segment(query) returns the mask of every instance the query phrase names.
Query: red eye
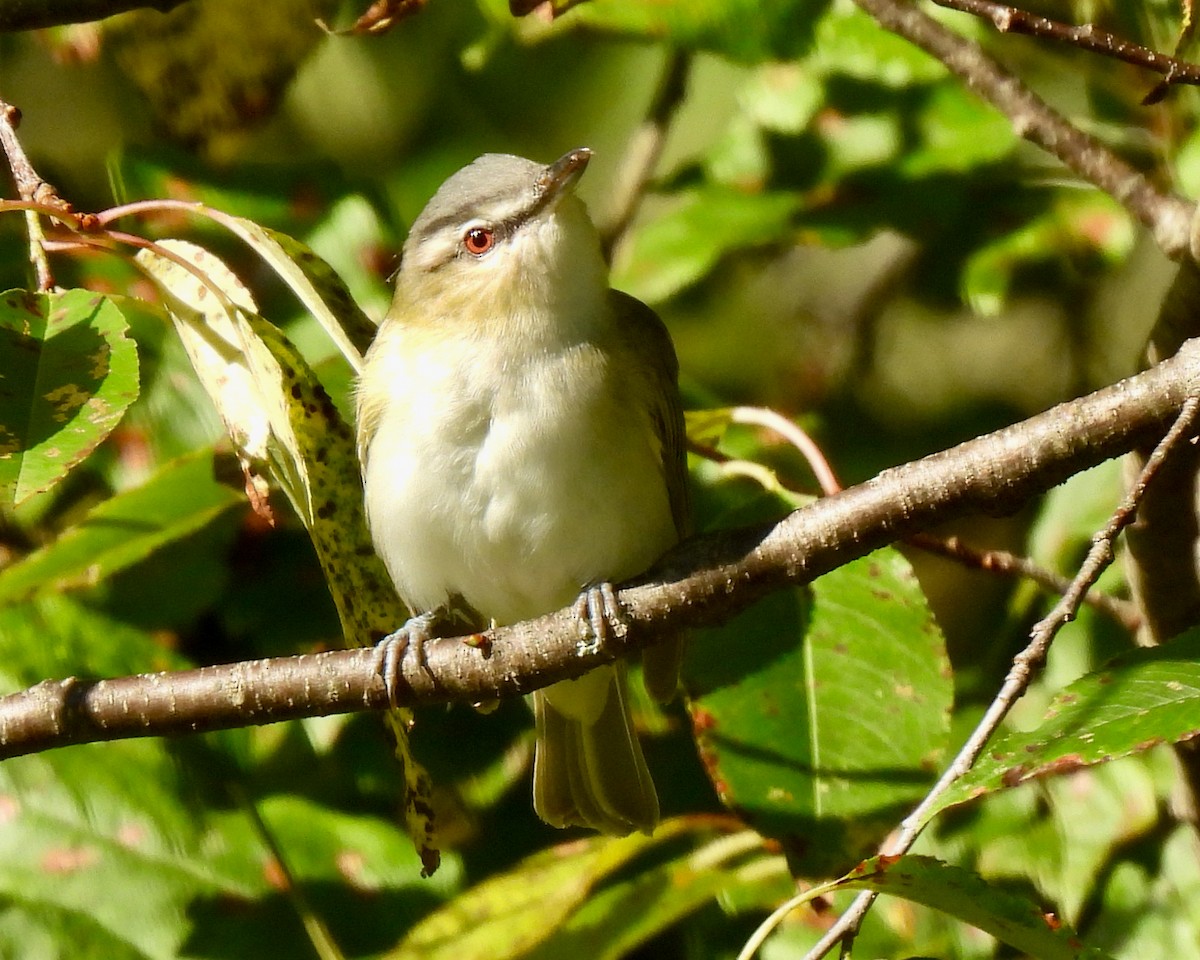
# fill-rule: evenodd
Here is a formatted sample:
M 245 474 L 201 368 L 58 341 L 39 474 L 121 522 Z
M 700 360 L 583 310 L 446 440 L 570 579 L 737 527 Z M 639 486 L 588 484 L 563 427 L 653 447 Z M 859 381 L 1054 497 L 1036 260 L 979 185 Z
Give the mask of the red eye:
M 467 230 L 463 238 L 463 245 L 470 254 L 477 256 L 481 256 L 489 251 L 495 245 L 495 235 L 493 230 L 483 227 L 474 227 Z

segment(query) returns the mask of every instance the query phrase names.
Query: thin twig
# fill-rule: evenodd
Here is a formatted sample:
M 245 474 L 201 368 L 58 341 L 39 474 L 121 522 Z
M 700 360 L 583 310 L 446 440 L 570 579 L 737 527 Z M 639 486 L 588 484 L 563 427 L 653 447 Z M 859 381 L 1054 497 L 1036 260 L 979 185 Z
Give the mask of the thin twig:
M 957 536 L 942 537 L 931 534 L 921 533 L 907 539 L 905 543 L 924 551 L 942 556 L 975 569 L 1004 576 L 1019 576 L 1031 581 L 1049 592 L 1064 596 L 1073 583 L 1069 578 L 1040 566 L 1029 559 L 1004 550 L 977 548 L 965 543 Z M 1136 633 L 1142 625 L 1142 618 L 1135 603 L 1106 594 L 1089 592 L 1084 598 L 1084 602 L 1108 616 L 1131 633 Z
M 6 157 L 18 195 L 23 200 L 30 202 L 44 202 L 57 197 L 53 187 L 41 180 L 30 163 L 15 133 L 22 115 L 17 107 L 0 100 L 0 144 Z M 53 288 L 54 281 L 43 244 L 44 235 L 36 213 L 26 209 L 25 216 L 31 263 L 35 266 L 38 289 L 45 291 Z
M 1188 253 L 1193 205 L 1175 195 L 1159 191 L 1148 178 L 1118 157 L 1101 142 L 1077 129 L 975 44 L 929 17 L 913 3 L 896 0 L 853 0 L 856 4 L 885 27 L 920 47 L 965 81 L 970 89 L 1009 118 L 1016 133 L 1052 154 L 1077 174 L 1109 194 L 1152 231 L 1160 248 L 1169 256 L 1176 259 Z
M 778 412 L 764 407 L 738 406 L 731 409 L 730 418 L 733 423 L 763 427 L 780 435 L 803 456 L 824 494 L 831 495 L 840 491 L 842 486 L 822 450 L 803 428 Z
M 90 231 L 97 226 L 95 218 L 88 214 L 78 214 L 72 205 L 61 197 L 54 186 L 40 177 L 25 153 L 16 132 L 21 119 L 20 109 L 0 99 L 0 146 L 8 163 L 19 201 L 0 201 L 0 206 L 6 209 L 22 209 L 26 220 L 30 261 L 35 268 L 38 289 L 45 291 L 53 288 L 55 284 L 46 252 L 46 242 L 39 215 L 51 217 L 78 231 Z
M 273 829 L 268 825 L 258 805 L 241 784 L 229 783 L 229 789 L 248 817 L 255 832 L 272 860 L 271 869 L 277 873 L 277 884 L 299 918 L 314 950 L 320 960 L 344 960 L 344 956 L 324 921 L 316 911 L 301 885 L 296 882 L 295 875 Z
M 605 255 L 610 258 L 628 230 L 654 173 L 663 150 L 670 122 L 684 98 L 692 61 L 691 53 L 677 50 L 671 52 L 658 87 L 645 118 L 631 138 L 612 190 L 614 199 L 607 215 L 609 219 L 602 231 L 602 241 Z
M 1029 559 L 1000 549 L 978 549 L 967 544 L 956 536 L 943 537 L 928 533 L 920 533 L 903 541 L 910 546 L 954 560 L 965 566 L 999 575 L 1025 577 L 1053 594 L 1064 595 L 1073 582 L 1066 577 L 1041 567 Z M 833 495 L 843 488 L 823 452 L 811 436 L 792 420 L 769 408 L 740 406 L 730 410 L 730 421 L 742 424 L 758 426 L 775 432 L 791 444 L 806 460 L 824 495 Z M 1142 617 L 1134 603 L 1103 594 L 1089 592 L 1083 601 L 1110 617 L 1131 633 L 1136 633 L 1142 623 Z
M 990 0 L 932 0 L 939 6 L 971 14 L 990 21 L 999 32 L 1023 34 L 1069 44 L 1089 52 L 1109 57 L 1161 74 L 1166 79 L 1143 102 L 1156 102 L 1166 90 L 1162 87 L 1178 83 L 1200 85 L 1200 66 L 1156 51 L 1103 30 L 1090 23 L 1076 26 L 1057 21 Z
M 0 141 L 11 172 L 18 196 L 27 201 L 36 201 L 41 199 L 38 195 L 43 186 L 47 186 L 36 173 L 22 147 L 15 131 L 21 122 L 21 111 L 15 106 L 0 99 Z
M 1122 530 L 1132 522 L 1147 488 L 1176 445 L 1193 434 L 1200 407 L 1200 397 L 1192 395 L 1184 403 L 1173 425 L 1157 445 L 1134 483 L 1103 529 L 1093 539 L 1092 545 L 1077 574 L 1057 604 L 1031 631 L 1029 644 L 1016 656 L 1003 684 L 979 723 L 935 785 L 901 824 L 899 829 L 883 846 L 881 854 L 892 856 L 907 853 L 926 825 L 927 819 L 946 790 L 970 770 L 994 733 L 1028 686 L 1038 668 L 1043 664 L 1050 645 L 1062 627 L 1075 618 L 1083 598 L 1115 556 L 1114 541 Z M 812 950 L 806 955 L 805 960 L 818 960 L 840 941 L 844 956 L 876 894 L 869 892 L 859 896 Z
M 36 214 L 31 211 L 25 211 L 25 218 L 29 248 L 30 259 L 35 268 L 37 289 L 44 292 L 52 290 L 55 285 L 55 280 L 51 271 L 45 245 L 45 237 L 41 223 Z

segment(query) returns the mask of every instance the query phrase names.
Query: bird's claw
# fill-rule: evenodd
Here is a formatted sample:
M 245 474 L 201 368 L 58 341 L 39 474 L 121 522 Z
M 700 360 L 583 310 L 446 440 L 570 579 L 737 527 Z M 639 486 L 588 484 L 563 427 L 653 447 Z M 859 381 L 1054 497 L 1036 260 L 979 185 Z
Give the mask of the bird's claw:
M 428 670 L 423 647 L 432 637 L 433 613 L 425 613 L 411 618 L 400 628 L 380 641 L 376 647 L 375 669 L 383 680 L 390 704 L 394 709 L 398 704 L 398 691 L 403 675 L 403 662 L 410 649 L 415 653 L 419 666 Z
M 628 633 L 628 623 L 611 582 L 604 582 L 587 588 L 578 597 L 575 607 L 575 613 L 579 626 L 580 638 L 576 648 L 579 655 L 586 655 L 596 652 L 610 636 L 623 637 Z

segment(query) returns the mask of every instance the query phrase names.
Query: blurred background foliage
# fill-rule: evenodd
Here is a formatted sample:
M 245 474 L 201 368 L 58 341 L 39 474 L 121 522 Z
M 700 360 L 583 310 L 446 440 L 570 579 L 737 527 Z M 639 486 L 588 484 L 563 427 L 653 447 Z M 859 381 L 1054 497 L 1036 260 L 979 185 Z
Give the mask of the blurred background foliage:
M 613 255 L 613 283 L 658 309 L 676 340 L 689 407 L 768 404 L 810 428 L 845 484 L 997 427 L 1133 372 L 1173 267 L 1116 204 L 1027 145 L 935 61 L 884 31 L 846 0 L 591 0 L 557 19 L 512 19 L 504 0 L 434 0 L 381 36 L 325 36 L 314 20 L 348 26 L 362 7 L 330 0 L 192 0 L 166 15 L 148 11 L 43 31 L 0 35 L 0 95 L 23 110 L 20 138 L 39 172 L 82 211 L 147 197 L 195 198 L 303 240 L 337 269 L 370 316 L 382 317 L 405 229 L 443 178 L 482 152 L 511 152 L 547 161 L 580 144 L 596 151 L 580 190 L 601 224 L 614 218 L 630 145 L 665 76 L 681 70 L 685 80 L 651 184 Z M 561 839 L 530 811 L 528 713 L 519 701 L 485 717 L 463 710 L 423 712 L 415 741 L 436 782 L 447 856 L 434 881 L 418 881 L 415 857 L 394 825 L 397 779 L 375 716 L 350 716 L 181 740 L 70 748 L 4 766 L 0 797 L 38 797 L 41 859 L 29 859 L 30 834 L 0 838 L 0 955 L 122 957 L 311 955 L 304 919 L 311 906 L 348 956 L 382 954 L 435 906 Z M 277 503 L 275 527 L 209 490 L 203 521 L 93 582 L 2 610 L 3 683 L 11 689 L 69 673 L 107 675 L 299 652 L 338 644 L 340 629 L 304 528 Z M 1195 838 L 1170 816 L 1170 757 L 1152 753 L 998 795 L 947 815 L 923 844 L 1075 922 L 1090 941 L 1122 956 L 1197 956 Z M 520 948 L 510 926 L 478 956 L 565 956 L 589 930 L 596 956 L 728 957 L 789 886 L 779 863 L 718 850 L 705 873 L 677 834 L 598 862 L 579 860 L 577 899 L 543 890 L 529 922 L 546 928 L 571 915 L 570 935 Z M 0 516 L 0 567 L 47 543 L 112 494 L 134 489 L 176 458 L 223 443 L 220 425 L 172 333 L 153 312 L 130 311 L 143 387 L 120 427 L 66 483 Z M 974 19 L 929 8 L 952 28 L 977 39 L 1080 127 L 1099 136 L 1158 182 L 1194 196 L 1200 186 L 1196 91 L 1183 87 L 1153 109 L 1138 104 L 1154 80 L 1126 65 L 991 32 Z M 951 740 L 966 735 L 1047 599 L 1029 586 L 912 552 L 911 559 L 945 636 L 955 682 Z M 1068 573 L 1119 494 L 1119 471 L 1100 467 L 1015 518 L 972 520 L 948 530 Z M 254 255 L 210 224 L 160 216 L 121 224 L 145 236 L 187 236 L 224 256 L 302 351 L 348 417 L 351 376 L 325 335 Z M 681 711 L 638 705 L 665 814 L 723 814 Z M 859 944 L 864 956 L 1001 956 L 991 938 L 898 900 L 877 909 Z M 1063 635 L 1014 723 L 1033 725 L 1053 692 L 1128 645 L 1122 630 L 1089 609 Z M 1077 23 L 1088 19 L 1163 51 L 1174 47 L 1181 11 L 1169 0 L 1127 3 L 1037 3 L 1037 11 Z M 59 285 L 154 298 L 141 276 L 119 257 L 91 254 L 54 258 Z M 816 492 L 797 453 L 768 434 L 732 427 L 728 449 L 771 466 L 787 487 Z M 31 285 L 22 220 L 0 217 L 0 289 Z M 828 919 L 809 914 L 786 927 L 762 953 L 773 960 L 802 956 Z M 698 492 L 703 525 L 743 515 L 739 490 L 708 480 Z M 592 887 L 615 894 L 572 913 Z M 439 956 L 431 938 L 402 956 Z M 656 903 L 633 921 L 629 903 Z M 99 855 L 106 872 L 80 874 Z M 1102 586 L 1124 590 L 1118 570 Z

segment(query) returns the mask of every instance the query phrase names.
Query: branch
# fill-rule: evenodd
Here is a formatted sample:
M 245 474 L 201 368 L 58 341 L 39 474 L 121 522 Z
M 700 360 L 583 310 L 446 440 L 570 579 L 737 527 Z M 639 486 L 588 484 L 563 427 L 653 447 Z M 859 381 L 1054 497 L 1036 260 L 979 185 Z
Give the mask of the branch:
M 786 585 L 804 584 L 843 564 L 949 518 L 973 512 L 1005 513 L 1070 476 L 1162 433 L 1189 396 L 1200 390 L 1200 340 L 1190 341 L 1174 357 L 1141 374 L 997 432 L 885 472 L 867 482 L 812 503 L 777 522 L 713 534 L 687 541 L 643 576 L 625 585 L 619 594 L 629 628 L 588 654 L 577 650 L 578 628 L 572 607 L 530 621 L 468 638 L 431 641 L 423 647 L 423 663 L 406 657 L 398 699 L 401 705 L 481 701 L 515 695 L 582 673 L 685 627 L 723 622 L 767 594 Z M 127 737 L 194 732 L 389 706 L 373 649 L 359 649 L 98 681 L 48 681 L 0 700 L 0 759 L 68 744 Z
M 669 126 L 684 98 L 692 61 L 690 52 L 670 51 L 662 76 L 645 118 L 631 137 L 612 188 L 615 198 L 607 215 L 608 219 L 602 230 L 602 243 L 606 258 L 611 261 L 614 251 L 624 238 L 636 214 L 662 154 Z
M 1073 580 L 1056 572 L 1039 566 L 1028 558 L 997 549 L 978 549 L 966 543 L 956 536 L 943 537 L 925 533 L 920 533 L 904 541 L 910 546 L 957 562 L 969 568 L 1008 577 L 1022 577 L 1049 592 L 1064 595 L 1071 587 Z M 1131 634 L 1136 634 L 1144 623 L 1135 603 L 1106 594 L 1089 592 L 1082 600 L 1109 617 Z
M 164 13 L 181 4 L 185 0 L 0 0 L 0 32 L 9 32 L 99 20 L 120 13 L 139 8 L 152 8 Z
M 938 5 L 989 20 L 998 32 L 1024 34 L 1066 43 L 1092 53 L 1113 58 L 1161 74 L 1165 79 L 1142 103 L 1148 105 L 1165 95 L 1167 85 L 1178 83 L 1200 85 L 1200 66 L 1156 51 L 1103 30 L 1090 23 L 1076 26 L 1063 23 L 990 0 L 932 0 Z
M 1161 249 L 1175 260 L 1188 253 L 1193 206 L 1178 196 L 1158 191 L 1148 178 L 1121 159 L 1099 141 L 1077 129 L 974 43 L 951 31 L 918 9 L 913 3 L 896 0 L 855 0 L 856 4 L 886 28 L 910 41 L 942 62 L 953 73 L 961 77 L 971 90 L 1009 118 L 1016 133 L 1052 154 L 1074 172 L 1108 193 L 1151 231 Z
M 1072 581 L 1064 576 L 1040 567 L 1031 560 L 1000 549 L 977 549 L 965 543 L 957 536 L 944 537 L 922 531 L 903 541 L 909 546 L 956 561 L 966 567 L 1009 577 L 1024 577 L 1046 590 L 1062 595 L 1070 589 Z M 777 433 L 790 443 L 804 458 L 820 486 L 823 495 L 831 495 L 840 491 L 843 487 L 818 445 L 798 424 L 767 408 L 741 406 L 730 409 L 730 422 L 759 426 Z M 1109 616 L 1131 633 L 1136 633 L 1142 625 L 1142 619 L 1135 604 L 1106 594 L 1088 593 L 1083 600 Z
M 1092 546 L 1068 588 L 1053 609 L 1032 628 L 1028 645 L 1017 655 L 1001 687 L 976 727 L 939 779 L 881 850 L 883 856 L 899 856 L 907 853 L 923 831 L 944 793 L 970 770 L 1044 662 L 1050 646 L 1061 629 L 1076 616 L 1086 594 L 1115 557 L 1115 539 L 1134 519 L 1148 488 L 1169 457 L 1195 436 L 1196 419 L 1200 411 L 1200 394 L 1194 394 L 1187 399 L 1170 429 L 1160 440 L 1136 480 L 1101 532 L 1093 537 Z M 818 960 L 841 939 L 850 942 L 878 893 L 868 892 L 859 895 L 804 960 Z
M 16 130 L 22 116 L 18 108 L 0 100 L 0 146 L 6 157 L 18 195 L 22 200 L 32 203 L 58 201 L 54 188 L 39 178 L 27 157 L 16 134 Z M 33 211 L 25 211 L 25 217 L 27 226 L 31 260 L 37 273 L 38 289 L 45 291 L 53 288 L 54 282 L 44 247 L 44 238 L 39 220 Z

